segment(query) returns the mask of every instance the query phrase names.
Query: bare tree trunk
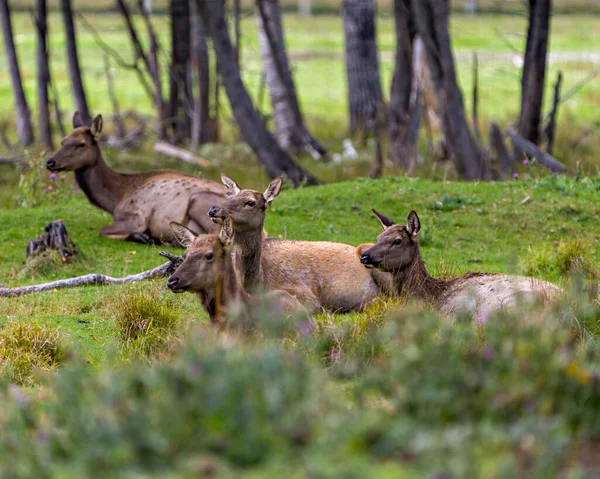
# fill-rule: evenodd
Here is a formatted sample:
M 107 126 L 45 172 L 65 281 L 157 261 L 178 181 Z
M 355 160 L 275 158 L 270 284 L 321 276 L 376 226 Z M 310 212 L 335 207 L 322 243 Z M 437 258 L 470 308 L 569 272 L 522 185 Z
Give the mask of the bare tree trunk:
M 209 131 L 210 126 L 209 123 L 210 118 L 209 113 L 210 89 L 210 69 L 208 49 L 206 39 L 206 31 L 200 15 L 195 0 L 190 4 L 191 12 L 192 55 L 191 57 L 192 67 L 194 74 L 194 81 L 198 87 L 195 96 L 191 135 L 192 148 L 194 149 L 210 140 Z
M 376 38 L 375 11 L 376 12 L 375 0 L 343 0 L 342 5 L 346 48 L 346 63 L 348 87 L 348 95 L 350 123 L 349 127 L 351 135 L 361 130 L 365 135 L 373 129 L 373 124 L 377 119 L 383 104 L 381 87 Z
M 71 0 L 61 0 L 61 9 L 62 11 L 66 37 L 67 55 L 69 73 L 76 107 L 80 114 L 83 122 L 88 125 L 91 119 L 89 112 L 84 88 L 82 80 L 77 51 L 75 26 L 74 25 L 71 4 Z
M 3 38 L 6 55 L 8 61 L 15 103 L 16 123 L 17 131 L 20 143 L 24 147 L 30 146 L 34 140 L 30 111 L 27 102 L 23 88 L 17 56 L 14 41 L 8 0 L 0 0 L 0 18 L 2 26 Z
M 558 72 L 557 80 L 554 87 L 554 94 L 553 105 L 549 117 L 547 125 L 544 131 L 544 135 L 546 136 L 547 140 L 547 145 L 546 149 L 547 153 L 551 155 L 553 151 L 554 140 L 556 128 L 556 119 L 559 105 L 561 101 L 561 94 L 560 94 L 563 76 L 561 71 Z
M 47 15 L 46 0 L 37 0 L 36 5 L 35 20 L 37 35 L 37 83 L 39 140 L 41 145 L 49 150 L 53 150 L 52 141 L 52 134 L 50 118 L 48 86 L 50 79 L 50 73 L 48 63 L 47 36 Z
M 241 0 L 233 0 L 233 12 L 234 30 L 235 52 L 236 62 L 239 66 L 240 62 L 241 42 L 241 30 L 240 26 L 241 16 Z
M 170 75 L 169 117 L 174 121 L 173 136 L 173 142 L 176 143 L 190 138 L 190 121 L 186 110 L 191 107 L 190 95 L 188 89 L 187 74 L 190 57 L 190 15 L 189 0 L 170 0 L 171 35 L 172 43 L 172 57 Z
M 411 105 L 411 95 L 413 84 L 413 43 L 415 32 L 410 5 L 410 0 L 394 0 L 394 9 L 396 41 L 395 63 L 390 92 L 389 111 L 389 122 L 390 154 L 392 162 L 396 165 L 402 165 L 407 169 L 412 162 L 409 151 L 403 147 L 403 141 L 410 121 L 411 109 L 417 107 Z
M 438 104 L 442 119 L 442 127 L 446 142 L 455 162 L 458 171 L 462 178 L 472 180 L 481 179 L 487 174 L 482 153 L 476 144 L 467 123 L 462 94 L 457 83 L 456 74 L 448 27 L 448 7 L 447 0 L 411 0 L 418 32 L 423 40 L 432 79 L 436 87 Z
M 259 36 L 266 81 L 270 93 L 277 140 L 283 149 L 293 152 L 302 149 L 309 151 L 316 159 L 326 154 L 326 150 L 307 130 L 300 108 L 287 56 L 281 16 L 279 0 L 256 0 L 258 15 Z
M 304 182 L 310 185 L 319 183 L 317 179 L 297 165 L 289 155 L 281 149 L 274 138 L 265 127 L 255 109 L 240 77 L 240 71 L 235 59 L 234 51 L 230 40 L 222 0 L 196 0 L 202 17 L 215 49 L 218 69 L 230 102 L 231 108 L 245 140 L 253 150 L 266 169 L 268 175 L 274 177 L 285 174 L 297 187 Z
M 552 0 L 529 0 L 529 23 L 521 83 L 522 88 L 521 105 L 521 112 L 518 125 L 518 133 L 522 136 L 536 145 L 540 143 L 541 118 L 547 58 L 547 50 L 550 28 L 550 19 L 552 7 Z

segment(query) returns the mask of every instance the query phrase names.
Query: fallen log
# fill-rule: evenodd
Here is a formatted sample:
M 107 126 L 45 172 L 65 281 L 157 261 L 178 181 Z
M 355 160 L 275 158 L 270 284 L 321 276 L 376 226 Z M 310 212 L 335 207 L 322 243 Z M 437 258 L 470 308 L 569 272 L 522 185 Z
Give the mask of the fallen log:
M 512 128 L 507 128 L 506 133 L 511 139 L 515 147 L 530 156 L 534 158 L 543 166 L 549 169 L 550 171 L 559 173 L 566 172 L 567 166 L 562 163 L 549 154 L 541 150 L 534 144 L 520 135 Z
M 161 141 L 157 141 L 154 145 L 154 151 L 165 155 L 179 159 L 185 162 L 197 165 L 203 168 L 210 168 L 212 165 L 208 160 L 201 158 L 195 155 L 191 152 L 187 150 L 177 147 L 165 142 Z
M 160 252 L 161 256 L 167 257 L 170 261 L 155 268 L 140 273 L 119 278 L 115 278 L 98 273 L 85 275 L 68 279 L 55 281 L 47 283 L 13 288 L 0 287 L 0 297 L 14 297 L 46 291 L 51 291 L 60 289 L 91 285 L 119 285 L 148 279 L 152 279 L 166 276 L 172 274 L 184 258 L 167 253 Z

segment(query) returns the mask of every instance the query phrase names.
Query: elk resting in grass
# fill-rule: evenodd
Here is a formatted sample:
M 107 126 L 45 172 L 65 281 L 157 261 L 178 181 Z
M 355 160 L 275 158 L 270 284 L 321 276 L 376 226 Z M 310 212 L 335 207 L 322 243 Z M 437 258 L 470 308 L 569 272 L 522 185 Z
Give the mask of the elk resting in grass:
M 114 239 L 123 239 L 149 244 L 164 242 L 173 242 L 175 239 L 168 223 L 174 221 L 184 224 L 197 233 L 217 232 L 217 229 L 207 216 L 207 212 L 214 203 L 225 198 L 226 188 L 215 182 L 190 176 L 172 170 L 157 170 L 133 174 L 123 174 L 115 172 L 107 165 L 102 156 L 98 141 L 102 130 L 102 118 L 99 114 L 94 119 L 91 127 L 85 126 L 77 111 L 73 118 L 73 131 L 62 140 L 61 147 L 45 164 L 49 171 L 74 171 L 78 183 L 90 202 L 113 215 L 113 223 L 101 229 L 100 235 Z
M 428 302 L 441 312 L 448 315 L 471 314 L 478 319 L 487 318 L 492 311 L 518 304 L 540 301 L 552 301 L 560 295 L 561 289 L 550 283 L 528 277 L 489 273 L 468 273 L 463 276 L 441 280 L 430 276 L 420 255 L 419 246 L 420 220 L 415 210 L 409 213 L 406 225 L 401 225 L 372 209 L 383 227 L 383 231 L 378 237 L 375 245 L 365 250 L 360 257 L 360 262 L 368 268 L 375 268 L 391 273 L 393 284 L 392 288 L 394 296 L 403 296 Z
M 263 313 L 266 309 L 270 314 L 282 317 L 292 315 L 308 316 L 308 312 L 295 297 L 284 291 L 271 291 L 263 295 L 249 295 L 243 288 L 239 269 L 236 264 L 240 257 L 234 245 L 234 225 L 230 219 L 225 219 L 218 235 L 196 235 L 186 227 L 177 223 L 170 223 L 178 242 L 187 247 L 183 262 L 168 280 L 167 285 L 174 293 L 189 291 L 197 294 L 213 323 L 224 324 L 229 314 L 235 309 L 247 316 Z
M 390 284 L 391 279 L 389 275 L 376 271 L 370 273 L 360 265 L 356 248 L 347 244 L 328 242 L 295 241 L 264 237 L 263 228 L 267 208 L 280 192 L 282 179 L 277 177 L 269 185 L 264 193 L 241 189 L 235 181 L 225 175 L 221 175 L 223 182 L 228 188 L 227 199 L 209 211 L 209 215 L 217 222 L 231 216 L 236 231 L 235 242 L 241 254 L 241 271 L 245 288 L 250 291 L 258 287 L 268 290 L 276 289 L 287 291 L 312 310 L 325 309 L 334 312 L 348 312 L 361 310 Z

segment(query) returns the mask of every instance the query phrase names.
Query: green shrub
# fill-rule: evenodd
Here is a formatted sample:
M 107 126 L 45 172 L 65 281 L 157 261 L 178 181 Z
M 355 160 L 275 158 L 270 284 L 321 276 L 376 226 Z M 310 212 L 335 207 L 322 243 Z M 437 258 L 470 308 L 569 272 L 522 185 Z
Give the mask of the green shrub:
M 0 377 L 21 385 L 33 385 L 36 381 L 35 376 L 37 372 L 54 370 L 66 357 L 66 348 L 62 333 L 58 329 L 46 327 L 34 322 L 8 322 L 0 331 Z
M 534 247 L 529 247 L 527 254 L 520 262 L 520 267 L 524 274 L 530 276 L 545 276 L 555 274 L 563 276 L 573 273 L 575 271 L 582 271 L 589 277 L 593 279 L 598 277 L 598 268 L 593 259 L 594 255 L 593 246 L 591 241 L 585 238 L 574 238 L 566 240 L 562 239 L 552 245 L 546 244 Z
M 169 293 L 163 294 L 155 287 L 145 285 L 144 289 L 135 289 L 120 296 L 112 306 L 113 314 L 116 320 L 118 338 L 122 345 L 126 348 L 127 352 L 135 356 L 148 357 L 154 357 L 167 350 L 178 340 L 182 337 L 185 321 L 175 307 L 175 295 Z

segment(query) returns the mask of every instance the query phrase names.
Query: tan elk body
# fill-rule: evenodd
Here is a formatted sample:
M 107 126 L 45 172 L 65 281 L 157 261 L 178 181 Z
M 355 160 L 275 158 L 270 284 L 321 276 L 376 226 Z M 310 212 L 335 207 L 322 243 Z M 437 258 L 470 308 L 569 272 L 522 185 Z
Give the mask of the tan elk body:
M 207 212 L 213 204 L 225 197 L 226 188 L 218 183 L 169 170 L 155 170 L 142 173 L 130 174 L 117 173 L 108 166 L 102 156 L 98 142 L 102 127 L 102 119 L 99 114 L 94 120 L 91 127 L 84 126 L 77 112 L 73 119 L 73 131 L 62 140 L 61 148 L 47 161 L 46 166 L 50 171 L 74 171 L 77 182 L 88 198 L 90 202 L 113 215 L 113 223 L 100 231 L 100 235 L 114 239 L 126 239 L 142 243 L 173 242 L 175 238 L 169 225 L 170 221 L 176 221 L 189 227 L 197 233 L 217 232 L 217 228 L 207 216 Z
M 294 295 L 312 310 L 324 309 L 334 312 L 345 312 L 358 311 L 375 298 L 390 280 L 389 275 L 376 271 L 373 276 L 360 265 L 355 247 L 343 243 L 296 241 L 264 237 L 262 233 L 267 207 L 279 193 L 282 182 L 281 178 L 274 179 L 264 193 L 251 190 L 242 190 L 234 180 L 222 174 L 222 180 L 228 188 L 228 198 L 221 204 L 212 208 L 208 214 L 218 222 L 227 217 L 232 217 L 236 232 L 236 243 L 241 253 L 241 268 L 245 287 L 249 290 L 259 287 L 284 290 Z M 374 275 L 380 282 L 374 281 Z
M 528 277 L 489 273 L 468 273 L 464 276 L 440 280 L 430 276 L 420 255 L 419 246 L 420 221 L 415 211 L 410 212 L 406 225 L 396 224 L 388 218 L 373 210 L 384 230 L 378 237 L 376 244 L 364 250 L 360 257 L 361 262 L 368 268 L 375 268 L 392 273 L 394 295 L 423 300 L 433 305 L 441 312 L 448 315 L 470 314 L 477 319 L 485 319 L 494 311 L 519 304 L 552 301 L 560 295 L 561 289 L 551 283 Z
M 238 265 L 239 255 L 234 243 L 235 233 L 231 219 L 225 219 L 218 235 L 214 234 L 196 235 L 186 227 L 177 223 L 170 223 L 174 233 L 181 244 L 187 247 L 183 262 L 168 280 L 167 285 L 173 292 L 179 293 L 187 291 L 196 294 L 213 322 L 217 324 L 224 324 L 229 314 L 236 310 L 238 314 L 254 315 L 268 309 L 271 314 L 281 317 L 293 314 L 308 316 L 308 312 L 295 297 L 284 291 L 271 291 L 262 295 L 250 295 L 244 290 Z

